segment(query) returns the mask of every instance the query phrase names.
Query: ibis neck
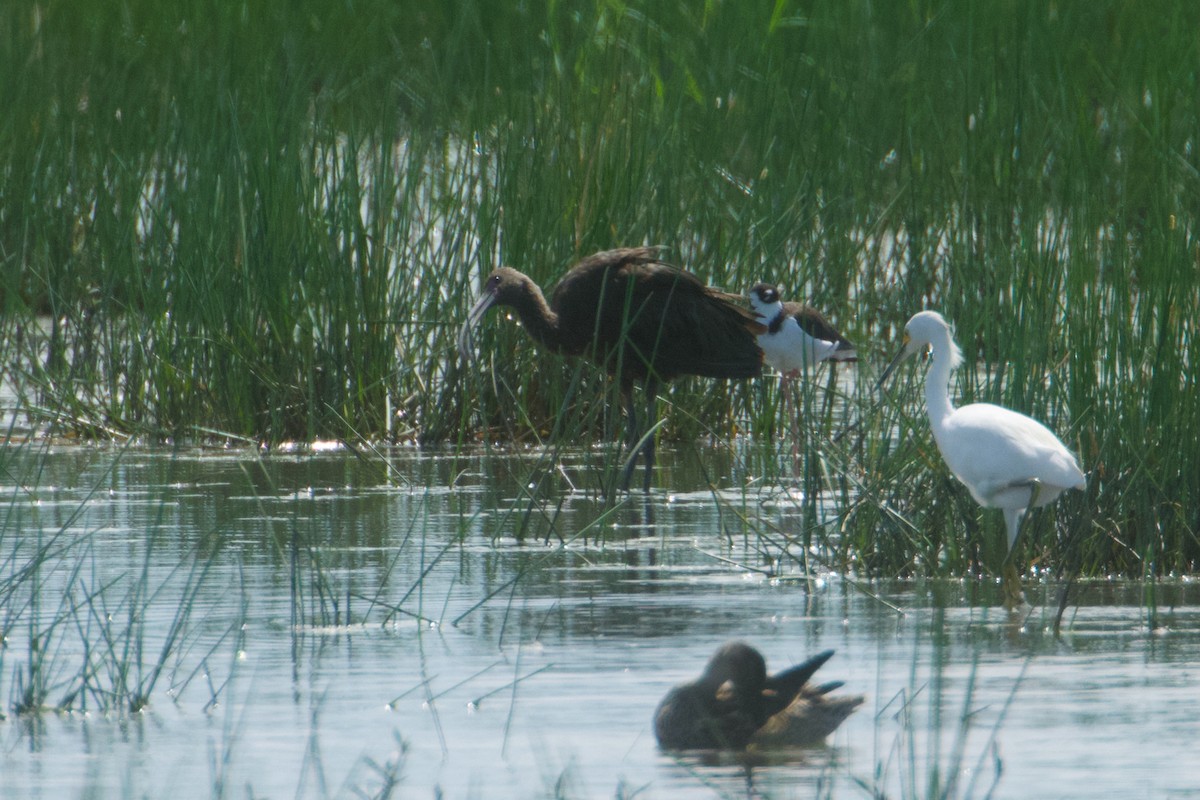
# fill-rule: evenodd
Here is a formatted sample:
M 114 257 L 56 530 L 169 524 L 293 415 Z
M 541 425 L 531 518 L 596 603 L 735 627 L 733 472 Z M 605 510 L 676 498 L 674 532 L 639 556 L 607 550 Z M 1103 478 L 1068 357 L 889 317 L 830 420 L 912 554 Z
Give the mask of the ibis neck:
M 541 344 L 553 349 L 561 349 L 563 345 L 559 317 L 549 306 L 540 288 L 530 280 L 518 301 L 512 304 L 528 334 Z

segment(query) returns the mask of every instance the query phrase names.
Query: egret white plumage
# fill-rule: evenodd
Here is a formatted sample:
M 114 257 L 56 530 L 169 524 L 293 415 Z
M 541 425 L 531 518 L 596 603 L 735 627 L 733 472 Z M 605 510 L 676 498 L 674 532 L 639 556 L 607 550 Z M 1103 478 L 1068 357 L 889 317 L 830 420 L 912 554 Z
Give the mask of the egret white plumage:
M 952 474 L 968 488 L 973 498 L 983 507 L 1002 509 L 1006 525 L 1009 556 L 1015 544 L 1022 517 L 1029 508 L 1047 505 L 1068 489 L 1083 489 L 1087 483 L 1075 457 L 1051 431 L 1032 418 L 995 404 L 977 403 L 955 408 L 950 401 L 948 389 L 951 371 L 963 361 L 961 351 L 953 339 L 951 327 L 941 315 L 931 310 L 916 313 L 905 325 L 905 345 L 889 365 L 880 380 L 880 386 L 902 360 L 927 348 L 932 348 L 932 363 L 926 376 L 925 391 L 927 412 L 937 446 Z

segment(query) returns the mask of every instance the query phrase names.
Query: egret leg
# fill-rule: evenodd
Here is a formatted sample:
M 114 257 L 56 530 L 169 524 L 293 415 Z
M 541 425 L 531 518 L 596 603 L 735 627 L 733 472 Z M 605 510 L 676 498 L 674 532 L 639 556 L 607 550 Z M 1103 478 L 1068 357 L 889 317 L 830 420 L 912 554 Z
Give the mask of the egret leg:
M 1005 559 L 1006 562 L 1011 559 L 1020 530 L 1021 521 L 1024 515 L 1024 509 L 1004 508 L 1003 512 L 1006 525 L 1008 547 Z
M 1008 549 L 1002 562 L 1001 569 L 1003 604 L 1006 609 L 1012 611 L 1020 607 L 1024 602 L 1024 596 L 1019 575 L 1013 562 L 1013 552 L 1016 540 L 1020 530 L 1020 523 L 1023 516 L 1023 509 L 1004 508 L 1003 512 L 1007 531 Z
M 1008 488 L 1030 488 L 1030 498 L 1028 504 L 1022 509 L 1004 509 L 1008 538 L 1008 554 L 1006 558 L 1011 556 L 1021 529 L 1021 524 L 1028 509 L 1035 507 L 1042 489 L 1042 482 L 1036 478 L 1012 484 Z
M 1013 554 L 1021 529 L 1021 525 L 1027 509 L 1035 506 L 1041 490 L 1041 482 L 1035 479 L 1013 486 L 1027 486 L 1032 490 L 1028 506 L 1024 509 L 1003 508 L 1007 532 L 1008 548 L 1002 567 L 1002 585 L 1005 609 L 1014 610 L 1026 603 L 1019 575 L 1013 562 Z
M 1019 608 L 1026 603 L 1020 578 L 1015 566 L 1010 559 L 1006 557 L 1002 570 L 1002 580 L 1003 602 L 1005 608 L 1011 611 Z

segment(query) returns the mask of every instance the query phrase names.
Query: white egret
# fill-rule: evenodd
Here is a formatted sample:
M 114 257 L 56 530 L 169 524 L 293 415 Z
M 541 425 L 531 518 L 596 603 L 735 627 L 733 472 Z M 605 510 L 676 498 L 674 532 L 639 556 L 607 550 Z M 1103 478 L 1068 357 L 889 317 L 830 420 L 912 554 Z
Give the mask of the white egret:
M 950 325 L 937 311 L 921 311 L 905 324 L 905 345 L 888 366 L 880 380 L 880 386 L 900 362 L 930 346 L 933 360 L 926 377 L 925 390 L 927 411 L 937 446 L 952 474 L 968 488 L 973 498 L 983 507 L 1002 509 L 1007 529 L 1008 561 L 1017 538 L 1021 520 L 1028 508 L 1048 505 L 1067 489 L 1085 489 L 1085 477 L 1074 456 L 1050 430 L 1032 418 L 995 404 L 977 403 L 955 408 L 950 401 L 948 389 L 951 371 L 963 361 L 961 351 L 953 339 Z

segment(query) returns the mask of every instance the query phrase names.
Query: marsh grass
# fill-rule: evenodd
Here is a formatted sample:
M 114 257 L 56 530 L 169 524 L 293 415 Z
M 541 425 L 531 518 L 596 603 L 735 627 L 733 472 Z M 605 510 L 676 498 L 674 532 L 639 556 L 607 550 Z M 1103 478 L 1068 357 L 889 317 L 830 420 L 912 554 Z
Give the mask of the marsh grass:
M 466 444 L 482 439 L 581 443 L 620 430 L 603 377 L 538 352 L 515 327 L 491 319 L 478 340 L 488 364 L 466 370 L 453 355 L 453 335 L 482 275 L 501 262 L 523 269 L 546 288 L 579 256 L 612 246 L 655 242 L 710 283 L 739 293 L 764 278 L 824 310 L 859 347 L 869 372 L 914 310 L 935 306 L 956 323 L 968 363 L 958 376 L 958 401 L 997 401 L 1047 421 L 1082 458 L 1090 486 L 1029 521 L 1030 560 L 1061 564 L 1068 550 L 1082 573 L 1144 574 L 1148 552 L 1158 572 L 1193 571 L 1200 553 L 1195 431 L 1200 412 L 1196 387 L 1198 120 L 1196 8 L 1024 3 L 1002 9 L 939 4 L 779 3 L 751 12 L 737 4 L 537 2 L 499 9 L 478 0 L 426 3 L 200 5 L 136 2 L 78 10 L 27 0 L 0 9 L 0 102 L 7 111 L 0 123 L 0 361 L 34 432 L 88 436 L 275 441 L 357 436 Z M 880 575 L 963 568 L 998 528 L 945 474 L 911 395 L 901 409 L 860 396 L 864 436 L 853 448 L 808 445 L 823 432 L 804 432 L 802 468 L 807 489 L 847 471 L 843 531 L 858 551 L 846 558 Z M 686 442 L 708 435 L 792 433 L 772 395 L 749 382 L 725 386 L 681 380 L 664 400 L 661 437 Z M 596 469 L 612 474 L 613 449 Z
M 220 649 L 240 647 L 240 617 L 215 636 L 201 622 L 209 611 L 200 598 L 218 553 L 205 545 L 192 548 L 174 569 L 159 577 L 150 577 L 153 540 L 145 547 L 144 560 L 116 573 L 100 566 L 93 530 L 79 531 L 85 507 L 102 484 L 97 483 L 83 502 L 58 527 L 46 529 L 37 511 L 40 488 L 37 481 L 44 450 L 27 459 L 10 450 L 5 457 L 5 473 L 14 480 L 0 530 L 5 549 L 0 569 L 0 691 L 7 695 L 6 708 L 15 714 L 35 716 L 43 712 L 94 712 L 124 716 L 142 711 L 165 679 L 172 697 L 186 691 Z M 222 688 L 209 679 L 208 687 L 214 703 Z M 28 473 L 14 469 L 16 464 L 33 464 Z M 35 445 L 12 445 L 13 451 Z M 110 470 L 121 458 L 116 452 Z M 99 481 L 110 478 L 106 470 Z
M 870 777 L 852 776 L 851 780 L 877 797 L 896 795 L 905 798 L 961 798 L 993 796 L 1003 777 L 1003 763 L 997 738 L 1009 709 L 1016 700 L 1024 675 L 1023 668 L 1000 708 L 992 709 L 980 705 L 976 695 L 979 663 L 977 654 L 965 676 L 961 690 L 950 687 L 949 664 L 945 661 L 944 644 L 935 644 L 927 672 L 914 660 L 907 689 L 886 701 L 882 699 L 876 715 L 876 747 L 875 770 Z M 982 731 L 980 717 L 994 717 L 989 729 Z M 948 697 L 962 697 L 958 708 L 948 706 Z M 888 741 L 888 729 L 894 736 Z

